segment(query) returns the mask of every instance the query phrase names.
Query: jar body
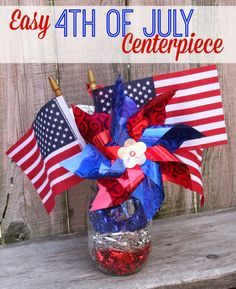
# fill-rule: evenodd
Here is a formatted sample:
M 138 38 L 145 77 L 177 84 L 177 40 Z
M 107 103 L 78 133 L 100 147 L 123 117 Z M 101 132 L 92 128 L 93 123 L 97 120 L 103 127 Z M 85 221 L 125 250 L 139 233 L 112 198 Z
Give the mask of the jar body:
M 141 269 L 147 261 L 151 248 L 151 225 L 148 221 L 145 215 L 141 204 L 139 200 L 132 197 L 120 205 L 110 208 L 89 212 L 88 216 L 89 221 L 88 232 L 88 245 L 90 254 L 99 269 L 105 273 L 113 275 L 129 275 L 135 273 Z

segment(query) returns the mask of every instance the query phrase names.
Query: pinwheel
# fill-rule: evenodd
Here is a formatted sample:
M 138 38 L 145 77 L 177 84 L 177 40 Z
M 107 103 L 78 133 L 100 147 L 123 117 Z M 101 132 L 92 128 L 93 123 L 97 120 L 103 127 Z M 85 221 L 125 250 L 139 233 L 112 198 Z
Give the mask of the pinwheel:
M 195 189 L 192 183 L 190 169 L 176 154 L 181 146 L 185 141 L 204 137 L 201 133 L 189 126 L 183 124 L 167 125 L 164 124 L 166 116 L 165 108 L 171 98 L 175 95 L 175 91 L 162 94 L 151 100 L 139 110 L 134 101 L 129 97 L 125 95 L 121 78 L 118 78 L 112 98 L 111 114 L 97 113 L 90 115 L 83 111 L 77 107 L 73 107 L 73 111 L 77 125 L 87 144 L 81 152 L 75 156 L 61 163 L 67 170 L 85 179 L 93 179 L 97 180 L 99 190 L 97 195 L 91 206 L 91 210 L 97 210 L 121 204 L 131 196 L 138 198 L 142 204 L 147 218 L 151 219 L 160 207 L 164 199 L 163 184 L 163 180 L 168 180 L 192 190 Z M 183 147 L 179 150 L 186 150 Z M 198 193 L 203 194 L 199 190 Z

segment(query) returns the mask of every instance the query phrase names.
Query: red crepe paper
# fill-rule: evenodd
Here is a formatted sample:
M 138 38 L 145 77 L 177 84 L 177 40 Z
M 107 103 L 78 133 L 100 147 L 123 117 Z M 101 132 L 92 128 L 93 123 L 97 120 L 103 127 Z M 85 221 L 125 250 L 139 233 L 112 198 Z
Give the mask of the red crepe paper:
M 160 165 L 162 174 L 163 181 L 169 181 L 175 183 L 188 189 L 194 190 L 193 189 L 190 173 L 191 174 L 189 169 L 187 165 L 183 164 L 174 154 L 170 152 L 160 145 L 156 146 L 155 146 L 148 148 L 146 154 L 147 158 L 153 161 L 157 161 Z
M 104 192 L 106 196 L 108 192 L 111 198 L 112 202 L 108 205 L 106 201 L 106 207 L 108 207 L 118 205 L 127 200 L 132 192 L 133 192 L 142 181 L 144 179 L 144 175 L 142 171 L 139 166 L 134 167 L 136 168 L 131 169 L 127 169 L 121 177 L 117 178 L 106 178 L 100 179 L 98 180 L 99 188 L 99 196 L 101 196 Z M 103 201 L 100 205 L 100 208 L 96 202 L 96 209 L 100 209 L 104 208 L 104 203 Z M 94 204 L 92 204 L 92 209 L 90 210 L 94 210 Z M 105 187 L 107 191 L 104 191 L 103 187 Z M 95 201 L 97 202 L 96 198 Z
M 181 163 L 173 162 L 169 162 L 164 163 L 160 163 L 162 174 L 163 180 L 172 182 L 184 187 L 192 190 L 192 183 L 190 175 L 190 172 L 188 168 L 185 164 Z
M 104 131 L 93 137 L 93 144 L 98 147 L 101 148 L 111 141 L 112 140 L 111 138 L 108 130 Z
M 180 161 L 174 154 L 170 152 L 162 146 L 161 145 L 155 146 L 148 148 L 145 154 L 147 158 L 148 159 L 152 161 L 159 162 L 178 162 Z
M 103 152 L 106 157 L 112 160 L 116 160 L 118 157 L 118 151 L 120 147 L 118 146 L 112 146 L 108 147 L 103 147 Z
M 136 140 L 137 140 L 142 136 L 143 130 L 152 125 L 163 125 L 165 121 L 166 117 L 166 109 L 165 111 L 166 106 L 171 98 L 175 95 L 175 91 L 171 91 L 171 92 L 161 94 L 161 95 L 152 99 L 136 113 L 127 121 L 127 128 L 130 136 Z
M 112 206 L 112 200 L 110 195 L 108 191 L 107 192 L 107 188 L 100 183 L 98 183 L 99 190 L 97 194 L 95 199 L 91 205 L 90 211 L 100 210 L 99 209 L 101 208 L 101 204 L 103 204 L 104 207 L 107 208 L 111 206 Z
M 95 137 L 105 132 L 109 129 L 110 125 L 110 115 L 102 113 L 95 113 L 91 115 L 85 112 L 79 108 L 75 106 L 72 106 L 73 111 L 76 123 L 82 136 L 87 142 L 92 144 L 97 145 L 97 143 Z

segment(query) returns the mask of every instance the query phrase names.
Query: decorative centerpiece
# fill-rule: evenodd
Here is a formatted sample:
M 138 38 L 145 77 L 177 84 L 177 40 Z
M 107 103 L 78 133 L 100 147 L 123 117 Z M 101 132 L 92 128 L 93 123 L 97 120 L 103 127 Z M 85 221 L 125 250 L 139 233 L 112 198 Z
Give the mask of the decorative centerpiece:
M 181 179 L 181 184 L 187 187 L 191 180 L 187 166 L 179 159 L 174 154 L 185 141 L 204 137 L 201 133 L 191 127 L 183 124 L 173 125 L 164 125 L 165 117 L 165 108 L 170 99 L 174 96 L 175 92 L 165 93 L 151 100 L 139 110 L 131 98 L 125 95 L 121 78 L 118 78 L 112 98 L 111 114 L 97 113 L 90 115 L 77 107 L 73 107 L 74 117 L 80 132 L 87 144 L 79 154 L 62 162 L 61 165 L 74 174 L 84 179 L 97 180 L 99 191 L 91 206 L 89 214 L 89 246 L 91 255 L 101 270 L 114 275 L 127 275 L 138 271 L 146 261 L 151 247 L 151 239 L 149 223 L 161 205 L 164 199 L 162 171 L 168 175 L 168 169 L 174 169 L 176 177 Z
M 105 87 L 90 91 L 95 101 L 95 113 L 91 114 L 74 105 L 71 114 L 54 80 L 50 79 L 57 97 L 51 100 L 40 109 L 29 131 L 14 145 L 7 151 L 7 155 L 19 165 L 33 183 L 48 213 L 50 213 L 54 205 L 54 197 L 60 193 L 85 179 L 96 180 L 98 189 L 97 193 L 90 205 L 88 214 L 89 236 L 89 252 L 99 269 L 106 273 L 114 275 L 128 275 L 139 271 L 147 260 L 151 247 L 151 220 L 159 209 L 164 200 L 163 181 L 170 181 L 200 194 L 202 206 L 204 201 L 201 174 L 201 165 L 203 148 L 227 143 L 227 139 L 216 67 L 212 65 L 195 69 L 147 78 L 123 84 L 121 77 L 117 79 L 115 86 Z M 208 82 L 215 89 L 209 90 Z M 216 105 L 218 114 L 214 116 Z

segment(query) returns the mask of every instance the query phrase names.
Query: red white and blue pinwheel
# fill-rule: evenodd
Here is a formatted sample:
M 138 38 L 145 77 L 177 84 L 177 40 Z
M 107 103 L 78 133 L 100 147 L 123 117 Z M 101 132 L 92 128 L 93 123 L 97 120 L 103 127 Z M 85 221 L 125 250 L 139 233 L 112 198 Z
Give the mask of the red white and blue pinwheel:
M 125 95 L 121 78 L 118 78 L 112 98 L 112 103 L 111 114 L 100 113 L 88 114 L 77 107 L 73 107 L 73 111 L 77 125 L 87 144 L 79 154 L 61 163 L 66 169 L 82 178 L 87 179 L 97 180 L 99 190 L 90 210 L 97 210 L 121 204 L 131 196 L 138 198 L 141 202 L 145 213 L 148 219 L 151 219 L 160 207 L 164 199 L 163 180 L 168 180 L 190 189 L 194 189 L 192 184 L 190 171 L 188 166 L 184 163 L 175 155 L 184 141 L 195 139 L 203 137 L 203 135 L 192 127 L 183 124 L 169 125 L 165 125 L 166 113 L 165 108 L 169 101 L 175 94 L 175 92 L 164 93 L 151 100 L 139 110 L 134 101 L 129 97 Z

